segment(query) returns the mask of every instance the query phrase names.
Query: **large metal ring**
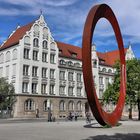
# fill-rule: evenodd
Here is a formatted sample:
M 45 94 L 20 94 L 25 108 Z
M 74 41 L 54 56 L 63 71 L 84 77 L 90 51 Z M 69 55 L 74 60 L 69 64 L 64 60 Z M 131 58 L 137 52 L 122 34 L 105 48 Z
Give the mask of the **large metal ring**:
M 122 37 L 118 23 L 116 18 L 113 12 L 109 6 L 105 4 L 100 4 L 102 5 L 97 5 L 92 8 L 89 13 L 86 20 L 83 33 L 82 48 L 82 55 L 83 71 L 83 75 L 84 79 L 85 87 L 86 92 L 88 101 L 92 112 L 97 121 L 102 125 L 108 125 L 115 126 L 121 117 L 123 109 L 125 103 L 126 89 L 126 72 L 125 55 L 123 42 Z M 94 71 L 92 71 L 91 52 L 92 43 L 92 39 L 94 31 L 96 24 L 100 18 L 105 18 L 109 21 L 112 26 L 115 33 L 116 38 L 118 45 L 120 57 L 120 65 L 121 69 L 120 78 L 120 95 L 115 109 L 112 113 L 108 113 L 103 110 L 100 103 L 99 104 L 98 98 L 96 94 L 96 91 L 94 83 L 93 75 Z

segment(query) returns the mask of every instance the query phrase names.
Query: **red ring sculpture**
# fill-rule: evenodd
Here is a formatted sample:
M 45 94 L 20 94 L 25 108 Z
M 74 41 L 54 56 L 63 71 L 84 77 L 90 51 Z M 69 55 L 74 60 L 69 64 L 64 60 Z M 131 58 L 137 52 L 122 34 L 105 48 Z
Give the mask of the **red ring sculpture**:
M 83 75 L 84 79 L 85 87 L 86 92 L 88 101 L 92 112 L 94 116 L 98 122 L 99 123 L 104 126 L 104 125 L 108 125 L 115 126 L 121 117 L 121 116 L 125 102 L 126 90 L 126 69 L 125 58 L 124 47 L 122 37 L 118 23 L 116 18 L 113 12 L 109 6 L 105 4 L 100 4 L 102 5 L 97 5 L 92 8 L 89 13 L 86 20 L 83 33 L 82 48 L 82 55 L 83 71 Z M 98 98 L 96 94 L 96 91 L 93 78 L 92 66 L 91 57 L 91 53 L 92 39 L 94 31 L 96 24 L 100 18 L 105 18 L 109 21 L 112 26 L 115 33 L 116 38 L 118 45 L 120 57 L 120 65 L 121 69 L 120 78 L 120 94 L 116 107 L 114 111 L 110 113 L 105 112 L 102 108 L 100 102 L 99 104 Z

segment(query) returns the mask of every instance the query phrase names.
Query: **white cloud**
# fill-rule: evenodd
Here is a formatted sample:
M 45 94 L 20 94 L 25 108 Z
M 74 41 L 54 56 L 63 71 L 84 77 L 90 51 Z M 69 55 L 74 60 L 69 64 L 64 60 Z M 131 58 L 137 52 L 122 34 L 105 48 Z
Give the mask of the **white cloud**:
M 28 6 L 40 4 L 44 5 L 55 6 L 64 6 L 71 5 L 78 1 L 79 0 L 28 0 L 30 1 L 24 0 L 25 1 L 17 0 L 5 0 L 5 2 L 12 4 L 21 5 L 26 5 L 27 3 Z M 0 1 L 4 1 L 3 0 L 0 0 Z
M 66 6 L 71 5 L 78 1 L 79 0 L 58 0 L 60 1 L 56 0 L 47 0 L 46 3 L 46 5 L 53 6 Z M 43 2 L 44 0 L 41 1 Z
M 139 36 L 140 34 L 139 30 L 140 20 L 140 1 L 138 0 L 132 1 L 134 0 L 123 0 L 123 3 L 122 0 L 102 0 L 102 2 L 107 3 L 109 5 L 110 5 L 114 12 L 119 22 L 121 28 L 122 34 L 137 35 Z
M 124 35 L 136 36 L 135 37 L 131 37 L 133 43 L 135 41 L 140 42 L 139 39 L 140 33 L 139 29 L 140 23 L 140 1 L 138 0 L 133 1 L 133 0 L 121 0 L 101 0 L 97 1 L 93 0 L 84 1 L 78 0 L 27 0 L 22 1 L 20 0 L 5 0 L 4 2 L 6 3 L 25 7 L 25 9 L 20 9 L 15 6 L 10 8 L 4 7 L 0 4 L 0 15 L 8 15 L 15 16 L 20 15 L 18 16 L 25 15 L 39 15 L 40 8 L 41 9 L 42 9 L 45 16 L 46 13 L 46 19 L 48 16 L 52 18 L 49 22 L 47 19 L 47 23 L 54 24 L 55 28 L 54 32 L 55 36 L 61 35 L 60 34 L 60 32 L 63 33 L 63 39 L 61 39 L 67 42 L 71 41 L 73 38 L 77 38 L 78 36 L 82 36 L 82 34 L 86 17 L 91 7 L 97 3 L 107 3 L 113 10 L 119 22 L 123 36 Z M 101 20 L 97 25 L 95 34 L 102 36 L 109 36 L 114 35 L 114 33 L 110 24 L 104 20 Z M 4 0 L 0 0 L 1 3 Z

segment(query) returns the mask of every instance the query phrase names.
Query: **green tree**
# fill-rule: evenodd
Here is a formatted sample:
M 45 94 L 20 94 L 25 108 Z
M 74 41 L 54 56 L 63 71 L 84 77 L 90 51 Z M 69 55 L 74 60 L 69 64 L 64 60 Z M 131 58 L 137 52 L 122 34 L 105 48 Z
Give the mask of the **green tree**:
M 11 110 L 14 103 L 15 103 L 16 99 L 15 94 L 15 90 L 13 85 L 8 83 L 5 78 L 0 78 L 0 108 L 1 110 L 10 109 Z
M 134 60 L 127 60 L 126 63 L 127 82 L 126 95 L 126 104 L 130 105 L 129 106 L 129 118 L 132 119 L 132 106 L 136 104 L 139 105 L 140 103 L 140 61 L 136 59 L 132 59 Z M 105 92 L 104 91 L 103 97 L 103 101 L 105 102 L 109 102 L 110 99 L 116 103 L 118 99 L 119 95 L 120 81 L 120 63 L 118 60 L 114 66 L 114 67 L 116 70 L 114 77 L 114 81 L 112 85 L 109 85 Z M 139 120 L 140 118 L 140 108 L 139 110 Z

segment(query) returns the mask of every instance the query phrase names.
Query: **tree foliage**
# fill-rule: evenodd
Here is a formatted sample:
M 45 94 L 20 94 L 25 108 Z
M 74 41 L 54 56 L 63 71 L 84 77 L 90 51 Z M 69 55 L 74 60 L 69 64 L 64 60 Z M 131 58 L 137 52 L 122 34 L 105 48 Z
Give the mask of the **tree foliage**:
M 140 99 L 140 60 L 134 59 L 130 60 L 127 60 L 126 63 L 126 72 L 127 76 L 126 95 L 126 104 L 136 104 L 138 99 L 139 97 Z M 104 102 L 110 103 L 108 102 L 110 101 L 117 102 L 119 96 L 120 80 L 120 63 L 121 62 L 117 61 L 114 67 L 116 70 L 114 77 L 114 81 L 111 85 L 109 84 L 108 88 L 106 90 L 103 95 L 103 98 Z
M 0 109 L 2 110 L 3 109 L 12 108 L 13 103 L 16 101 L 15 94 L 15 90 L 13 85 L 8 83 L 5 78 L 0 78 Z

